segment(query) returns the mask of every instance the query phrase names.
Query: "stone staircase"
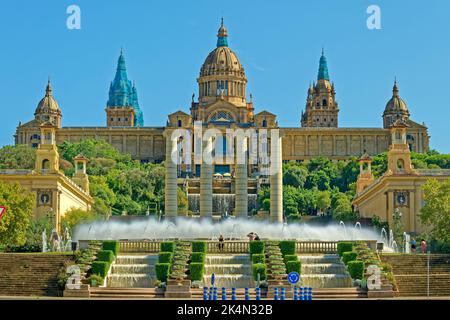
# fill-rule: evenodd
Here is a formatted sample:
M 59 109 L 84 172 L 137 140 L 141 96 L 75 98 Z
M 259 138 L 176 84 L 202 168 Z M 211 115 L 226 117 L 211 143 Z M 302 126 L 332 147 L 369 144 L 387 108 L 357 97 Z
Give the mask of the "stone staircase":
M 339 255 L 335 254 L 310 254 L 297 256 L 301 262 L 301 277 L 302 285 L 306 287 L 311 287 L 315 289 L 322 288 L 352 288 L 352 280 L 346 269 L 345 265 L 341 261 Z
M 209 287 L 211 283 L 211 274 L 215 273 L 215 286 L 219 288 L 225 287 L 231 289 L 232 287 L 241 288 L 249 287 L 250 288 L 254 287 L 255 285 L 252 275 L 251 262 L 249 254 L 216 254 L 212 255 L 208 254 L 205 261 L 205 272 L 203 282 L 205 286 Z
M 118 254 L 116 261 L 112 264 L 110 273 L 107 277 L 106 286 L 110 288 L 152 288 L 155 286 L 156 278 L 155 265 L 158 260 L 158 255 L 154 254 L 140 255 L 122 255 Z
M 63 254 L 23 253 L 0 253 L 0 295 L 7 296 L 62 296 L 62 290 L 58 289 L 57 278 L 60 268 L 64 266 L 64 261 L 73 260 L 73 255 Z
M 398 296 L 426 296 L 428 287 L 427 276 L 427 254 L 385 254 L 380 257 L 383 262 L 387 262 L 391 264 L 398 289 Z M 430 296 L 450 296 L 450 254 L 430 254 Z
M 164 289 L 158 288 L 119 288 L 97 287 L 90 288 L 90 297 L 94 298 L 117 299 L 147 299 L 164 298 Z

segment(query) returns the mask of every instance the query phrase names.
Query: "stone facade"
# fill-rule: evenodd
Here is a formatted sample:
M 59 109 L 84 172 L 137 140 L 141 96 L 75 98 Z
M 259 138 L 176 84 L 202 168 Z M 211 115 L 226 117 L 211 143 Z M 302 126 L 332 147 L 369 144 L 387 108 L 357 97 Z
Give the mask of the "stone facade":
M 415 169 L 412 167 L 409 147 L 407 143 L 407 131 L 408 127 L 406 123 L 403 119 L 399 119 L 392 125 L 390 130 L 391 136 L 391 142 L 388 153 L 388 166 L 387 170 L 381 177 L 374 181 L 370 169 L 370 158 L 366 156 L 361 159 L 361 167 L 357 182 L 357 194 L 353 202 L 354 208 L 363 218 L 370 218 L 374 216 L 380 217 L 382 221 L 387 221 L 391 227 L 393 224 L 393 215 L 396 210 L 400 211 L 406 232 L 416 234 L 426 231 L 419 218 L 420 211 L 424 204 L 422 185 L 430 178 L 434 178 L 440 181 L 450 179 L 450 170 L 440 169 L 425 169 L 427 170 Z M 364 162 L 369 164 L 366 168 L 362 167 Z

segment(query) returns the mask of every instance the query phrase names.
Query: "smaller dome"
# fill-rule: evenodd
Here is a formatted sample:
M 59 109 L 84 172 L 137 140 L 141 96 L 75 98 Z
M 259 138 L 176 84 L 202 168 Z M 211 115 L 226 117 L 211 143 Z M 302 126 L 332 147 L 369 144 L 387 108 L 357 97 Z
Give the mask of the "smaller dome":
M 46 93 L 44 97 L 40 101 L 35 111 L 35 115 L 38 114 L 44 114 L 55 113 L 60 114 L 61 112 L 58 104 L 52 95 L 52 87 L 49 79 L 46 89 Z
M 404 113 L 409 114 L 409 112 L 408 108 L 406 104 L 401 98 L 398 93 L 400 93 L 399 92 L 396 81 L 395 81 L 393 89 L 393 95 L 386 105 L 384 113 Z

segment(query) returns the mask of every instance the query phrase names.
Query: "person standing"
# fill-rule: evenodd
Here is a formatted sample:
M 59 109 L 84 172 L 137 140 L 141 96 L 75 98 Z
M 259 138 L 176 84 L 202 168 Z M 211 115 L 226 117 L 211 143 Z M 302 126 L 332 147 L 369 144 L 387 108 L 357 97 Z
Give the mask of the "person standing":
M 421 250 L 422 254 L 425 254 L 427 249 L 427 244 L 425 240 L 423 238 L 421 241 Z
M 415 238 L 413 238 L 411 242 L 411 251 L 412 253 L 416 253 L 416 246 L 417 244 Z
M 224 248 L 224 238 L 222 234 L 220 234 L 218 241 L 219 239 L 219 251 L 221 251 L 222 252 Z

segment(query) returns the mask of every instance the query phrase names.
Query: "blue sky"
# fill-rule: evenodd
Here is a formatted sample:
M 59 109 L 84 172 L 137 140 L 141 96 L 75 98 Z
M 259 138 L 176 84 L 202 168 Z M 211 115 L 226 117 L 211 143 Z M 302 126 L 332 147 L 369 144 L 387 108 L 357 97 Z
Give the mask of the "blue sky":
M 146 126 L 164 126 L 168 113 L 181 109 L 188 112 L 192 93 L 197 93 L 196 79 L 204 59 L 215 46 L 217 29 L 222 15 L 229 32 L 229 45 L 237 54 L 245 68 L 249 83 L 247 93 L 252 93 L 256 111 L 266 109 L 277 114 L 280 126 L 291 127 L 299 126 L 300 111 L 304 108 L 308 84 L 316 78 L 321 48 L 325 48 L 331 79 L 335 84 L 340 110 L 340 127 L 382 127 L 382 111 L 392 92 L 393 79 L 397 77 L 401 96 L 409 107 L 412 119 L 429 127 L 431 147 L 446 153 L 450 153 L 450 104 L 446 93 L 449 87 L 450 61 L 450 1 L 387 1 L 373 0 L 335 1 L 329 0 L 309 1 L 213 1 L 209 0 L 173 1 L 58 0 L 24 1 L 2 1 L 0 13 L 0 80 L 3 123 L 0 127 L 0 145 L 11 144 L 17 123 L 31 120 L 38 101 L 42 98 L 48 76 L 52 79 L 54 94 L 63 112 L 63 126 L 104 126 L 106 122 L 105 112 L 109 83 L 113 79 L 120 48 L 124 48 L 129 78 L 135 80 Z M 367 7 L 375 3 L 381 7 L 381 30 L 370 30 L 366 27 Z M 81 8 L 81 30 L 66 29 L 67 8 L 72 3 Z

